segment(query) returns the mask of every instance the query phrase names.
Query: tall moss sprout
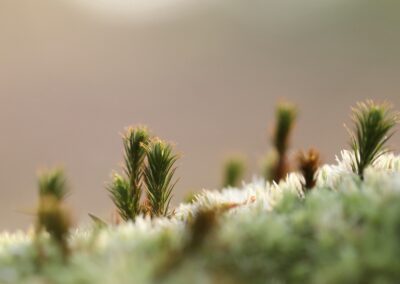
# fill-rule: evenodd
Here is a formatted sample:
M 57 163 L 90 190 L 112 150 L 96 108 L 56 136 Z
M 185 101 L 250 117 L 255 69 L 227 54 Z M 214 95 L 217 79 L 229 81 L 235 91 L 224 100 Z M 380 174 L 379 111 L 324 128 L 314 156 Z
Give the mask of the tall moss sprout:
M 65 197 L 68 193 L 64 172 L 60 169 L 52 169 L 54 170 L 43 171 L 39 176 L 39 204 L 37 214 L 36 232 L 38 237 L 43 230 L 46 231 L 59 247 L 65 260 L 66 260 L 69 254 L 68 240 L 67 240 L 70 227 L 71 227 L 71 219 L 70 214 L 63 203 Z
M 356 107 L 352 109 L 353 113 L 352 117 L 354 124 L 354 131 L 350 131 L 351 137 L 351 146 L 354 152 L 354 160 L 352 164 L 353 171 L 363 179 L 364 175 L 364 171 L 366 167 L 372 164 L 382 155 L 387 152 L 386 143 L 393 135 L 393 128 L 399 121 L 399 117 L 398 113 L 393 112 L 392 107 L 386 103 L 382 104 L 377 104 L 370 100 L 369 100 L 364 103 L 358 103 Z
M 243 179 L 245 170 L 245 163 L 243 158 L 239 156 L 235 156 L 231 157 L 225 162 L 223 176 L 223 180 L 222 187 L 232 187 L 239 186 L 242 179 Z
M 297 116 L 297 108 L 292 104 L 287 102 L 283 102 L 278 105 L 276 109 L 276 123 L 273 134 L 272 139 L 273 148 L 269 154 L 266 157 L 263 163 L 263 173 L 266 179 L 270 181 L 278 182 L 284 178 L 289 171 L 290 166 L 288 160 L 287 153 L 289 146 L 290 140 L 290 136 L 296 120 Z
M 133 127 L 127 129 L 126 133 L 123 135 L 124 155 L 124 168 L 123 168 L 125 176 L 120 175 L 116 173 L 113 175 L 113 179 L 111 183 L 107 188 L 110 194 L 111 198 L 118 210 L 120 216 L 124 221 L 132 220 L 144 210 L 140 203 L 142 194 L 142 181 L 145 157 L 146 156 L 145 147 L 148 143 L 150 135 L 146 127 L 131 128 Z
M 173 152 L 172 146 L 166 142 L 155 137 L 146 148 L 147 163 L 144 169 L 144 182 L 146 186 L 149 206 L 152 216 L 169 216 L 169 206 L 172 196 L 172 191 L 176 183 L 173 179 L 174 174 L 176 170 L 175 164 L 178 158 Z

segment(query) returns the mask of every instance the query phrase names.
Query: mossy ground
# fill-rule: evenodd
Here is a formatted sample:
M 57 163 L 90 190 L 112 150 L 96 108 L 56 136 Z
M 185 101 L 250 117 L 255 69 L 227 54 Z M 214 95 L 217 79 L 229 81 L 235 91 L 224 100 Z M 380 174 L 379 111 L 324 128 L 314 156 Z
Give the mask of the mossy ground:
M 56 245 L 45 234 L 36 240 L 30 233 L 1 234 L 0 239 L 0 283 L 189 283 L 284 283 L 396 283 L 400 276 L 400 159 L 390 154 L 381 157 L 374 166 L 367 169 L 362 180 L 349 169 L 348 152 L 344 154 L 338 165 L 322 167 L 319 172 L 317 187 L 304 194 L 301 190 L 298 174 L 291 174 L 287 180 L 277 185 L 258 180 L 239 188 L 226 189 L 218 192 L 206 191 L 197 196 L 193 204 L 183 204 L 177 208 L 173 218 L 151 218 L 138 217 L 134 223 L 128 222 L 120 225 L 101 228 L 90 226 L 71 232 L 69 243 L 72 251 L 68 261 L 64 261 Z M 217 210 L 218 206 L 229 209 L 218 211 L 216 223 L 194 250 L 185 250 L 190 234 L 190 223 L 202 209 Z

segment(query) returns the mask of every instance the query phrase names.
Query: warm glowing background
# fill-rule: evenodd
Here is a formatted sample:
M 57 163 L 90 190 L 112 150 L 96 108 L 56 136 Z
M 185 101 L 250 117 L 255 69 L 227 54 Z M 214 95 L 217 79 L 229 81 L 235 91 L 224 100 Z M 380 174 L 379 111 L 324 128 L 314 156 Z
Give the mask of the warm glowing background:
M 221 161 L 230 153 L 241 152 L 247 156 L 251 173 L 257 173 L 258 159 L 268 148 L 268 133 L 276 101 L 284 97 L 300 106 L 301 114 L 292 142 L 294 149 L 316 146 L 321 150 L 326 161 L 333 161 L 335 155 L 346 145 L 348 138 L 342 123 L 348 122 L 349 107 L 359 100 L 370 98 L 389 101 L 400 108 L 400 32 L 399 1 L 369 1 L 341 0 L 273 1 L 215 0 L 211 1 L 171 0 L 0 0 L 0 229 L 26 228 L 33 217 L 19 212 L 33 208 L 36 202 L 36 170 L 42 166 L 65 165 L 73 192 L 69 200 L 77 220 L 84 220 L 88 211 L 107 218 L 113 207 L 103 187 L 113 169 L 118 169 L 122 148 L 119 134 L 126 125 L 145 123 L 157 134 L 176 143 L 178 149 L 183 155 L 178 173 L 181 178 L 174 199 L 179 202 L 186 190 L 219 187 Z M 399 149 L 400 134 L 392 140 L 393 149 Z

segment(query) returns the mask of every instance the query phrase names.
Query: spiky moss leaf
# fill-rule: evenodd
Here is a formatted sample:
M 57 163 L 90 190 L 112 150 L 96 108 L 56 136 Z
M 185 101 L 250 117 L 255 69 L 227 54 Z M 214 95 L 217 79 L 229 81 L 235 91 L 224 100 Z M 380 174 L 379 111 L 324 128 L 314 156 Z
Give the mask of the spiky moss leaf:
M 364 103 L 358 103 L 356 108 L 353 109 L 354 132 L 351 132 L 351 145 L 354 152 L 356 153 L 354 161 L 352 165 L 353 171 L 363 178 L 363 173 L 365 168 L 373 163 L 386 151 L 384 148 L 386 143 L 393 134 L 392 130 L 393 128 L 399 120 L 398 113 L 393 112 L 391 107 L 387 104 L 376 104 L 372 101 L 367 101 Z
M 147 164 L 144 170 L 144 182 L 146 186 L 149 205 L 151 209 L 151 214 L 154 216 L 165 216 L 169 215 L 169 206 L 172 196 L 172 191 L 176 182 L 172 181 L 176 168 L 174 165 L 178 158 L 173 152 L 172 146 L 166 142 L 159 139 L 153 139 L 146 148 L 147 158 Z
M 56 168 L 51 170 L 43 170 L 39 173 L 38 178 L 39 196 L 45 196 L 50 195 L 55 197 L 56 199 L 61 200 L 65 198 L 68 193 L 68 189 L 64 172 L 61 168 Z
M 140 177 L 140 173 L 142 172 L 142 164 L 146 154 L 143 145 L 147 145 L 150 137 L 148 129 L 145 127 L 139 127 L 134 128 L 132 127 L 128 128 L 126 132 L 123 136 L 124 151 L 125 169 L 126 175 L 135 178 Z
M 107 188 L 111 198 L 117 208 L 118 212 L 122 219 L 126 221 L 134 218 L 137 214 L 136 209 L 137 209 L 136 204 L 132 198 L 129 181 L 120 175 L 115 173 L 113 176 L 112 182 Z
M 134 212 L 129 213 L 134 216 L 133 217 L 141 212 L 140 201 L 141 196 L 142 192 L 142 179 L 144 166 L 144 162 L 146 155 L 145 146 L 148 144 L 150 135 L 148 129 L 145 127 L 140 126 L 134 128 L 130 127 L 126 132 L 123 137 L 124 151 L 124 160 L 125 162 L 124 171 L 129 181 L 129 185 L 128 189 L 130 202 L 133 207 Z
M 123 168 L 126 178 L 118 174 L 114 174 L 111 184 L 107 186 L 107 190 L 121 217 L 124 221 L 132 220 L 144 210 L 140 204 L 142 192 L 142 181 L 144 165 L 146 153 L 144 148 L 147 144 L 149 140 L 149 133 L 147 128 L 139 126 L 140 127 L 131 127 L 127 129 L 122 138 L 124 147 L 124 168 Z

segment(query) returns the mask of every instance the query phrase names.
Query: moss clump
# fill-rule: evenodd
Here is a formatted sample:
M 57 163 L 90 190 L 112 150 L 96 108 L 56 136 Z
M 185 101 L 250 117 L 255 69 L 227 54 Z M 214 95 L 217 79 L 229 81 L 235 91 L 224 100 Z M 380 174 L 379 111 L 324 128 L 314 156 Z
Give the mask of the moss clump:
M 115 227 L 98 227 L 78 230 L 68 238 L 71 254 L 67 264 L 59 261 L 61 252 L 56 248 L 50 238 L 43 236 L 41 240 L 47 256 L 46 264 L 39 272 L 32 265 L 36 258 L 36 248 L 30 236 L 20 234 L 0 236 L 0 283 L 154 283 L 155 279 L 160 283 L 186 283 L 188 278 L 194 283 L 247 283 L 263 283 L 267 282 L 282 283 L 396 283 L 400 269 L 400 192 L 398 186 L 400 182 L 400 157 L 387 154 L 380 157 L 373 166 L 365 170 L 363 181 L 350 170 L 351 159 L 341 160 L 338 165 L 326 165 L 318 171 L 317 186 L 302 198 L 300 176 L 293 173 L 279 185 L 266 183 L 261 180 L 246 185 L 242 188 L 231 188 L 216 192 L 203 191 L 192 204 L 183 204 L 177 208 L 174 216 L 170 218 L 137 217 L 135 223 L 128 222 Z M 214 217 L 212 233 L 202 238 L 204 226 L 194 226 L 202 212 L 210 212 L 218 205 L 226 208 Z M 176 252 L 179 257 L 178 265 L 166 265 Z M 160 274 L 160 267 L 172 268 L 171 272 Z M 188 247 L 196 247 L 195 253 L 185 253 Z M 237 206 L 226 207 L 229 202 Z
M 39 188 L 40 197 L 35 234 L 18 233 L 14 234 L 4 233 L 0 235 L 0 283 L 188 283 L 333 283 L 396 283 L 400 277 L 400 157 L 386 151 L 384 147 L 397 120 L 396 116 L 385 106 L 366 102 L 354 110 L 356 131 L 352 138 L 353 151 L 344 150 L 337 164 L 319 166 L 319 154 L 313 150 L 298 157 L 300 168 L 298 173 L 286 173 L 288 139 L 295 115 L 293 107 L 280 107 L 275 145 L 278 163 L 270 169 L 279 169 L 279 178 L 270 182 L 263 179 L 256 179 L 240 188 L 231 186 L 217 191 L 204 190 L 186 203 L 182 203 L 171 212 L 169 208 L 174 183 L 175 164 L 178 157 L 174 153 L 171 145 L 157 138 L 150 138 L 142 128 L 130 129 L 124 137 L 125 155 L 125 176 L 115 175 L 110 192 L 113 200 L 125 222 L 112 227 L 94 215 L 90 215 L 96 225 L 71 232 L 69 216 L 62 202 L 66 193 L 65 180 L 61 171 L 47 172 L 40 177 Z M 237 180 L 238 168 L 235 164 L 228 180 Z M 139 202 L 143 186 L 147 194 L 145 202 Z

